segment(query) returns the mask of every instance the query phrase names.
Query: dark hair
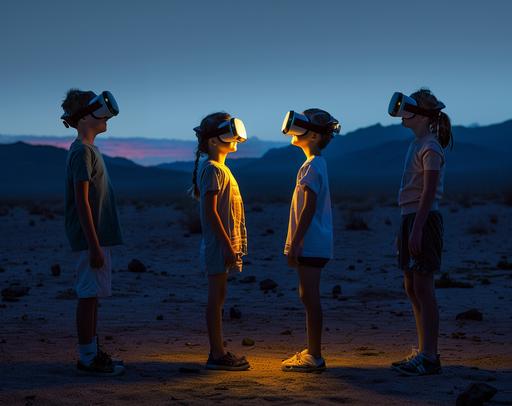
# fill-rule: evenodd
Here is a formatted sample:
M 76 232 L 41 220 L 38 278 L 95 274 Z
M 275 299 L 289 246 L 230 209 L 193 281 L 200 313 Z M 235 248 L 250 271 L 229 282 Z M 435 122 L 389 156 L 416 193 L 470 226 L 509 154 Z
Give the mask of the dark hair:
M 72 116 L 79 111 L 86 107 L 91 99 L 95 96 L 95 93 L 91 91 L 83 91 L 76 88 L 73 88 L 68 90 L 65 98 L 62 102 L 61 106 L 67 115 Z M 71 127 L 76 128 L 78 124 L 78 120 L 70 118 L 66 119 L 66 121 Z
M 331 124 L 334 124 L 335 120 L 333 116 L 329 113 L 321 109 L 315 108 L 311 108 L 304 111 L 303 114 L 307 116 L 310 121 L 315 124 L 329 128 Z M 332 139 L 334 135 L 334 131 L 328 131 L 325 133 L 319 133 L 321 138 L 318 143 L 318 147 L 323 150 L 329 143 Z
M 199 160 L 201 155 L 208 154 L 208 138 L 206 135 L 213 130 L 217 129 L 222 122 L 230 120 L 231 118 L 230 114 L 223 112 L 217 112 L 208 115 L 202 119 L 199 127 L 194 128 L 198 142 L 197 148 L 195 154 L 195 160 L 192 181 L 191 194 L 194 198 L 199 199 L 199 190 L 197 184 L 197 176 Z
M 445 148 L 449 145 L 451 150 L 453 147 L 453 137 L 451 123 L 449 116 L 440 110 L 439 113 L 436 117 L 430 118 L 429 124 L 429 129 L 433 132 L 435 131 L 438 140 L 442 147 Z M 438 106 L 439 102 L 438 100 L 428 88 L 422 88 L 410 95 L 411 97 L 417 101 L 419 107 L 430 109 L 434 109 Z

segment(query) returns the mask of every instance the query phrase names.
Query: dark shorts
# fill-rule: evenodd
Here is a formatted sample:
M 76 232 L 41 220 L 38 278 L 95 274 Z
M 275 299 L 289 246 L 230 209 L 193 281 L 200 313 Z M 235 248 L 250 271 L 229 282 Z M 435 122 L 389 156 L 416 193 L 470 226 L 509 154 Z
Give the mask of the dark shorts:
M 298 263 L 301 265 L 319 268 L 322 268 L 326 266 L 329 261 L 329 258 L 315 257 L 307 257 L 299 256 L 298 259 Z
M 409 251 L 409 237 L 413 226 L 416 213 L 407 214 L 402 216 L 397 245 L 398 251 L 398 265 L 401 270 L 408 271 L 419 272 L 423 274 L 428 274 L 439 270 L 441 266 L 441 262 L 443 243 L 443 219 L 440 211 L 430 211 L 423 229 L 422 244 L 421 254 L 417 256 L 412 256 Z

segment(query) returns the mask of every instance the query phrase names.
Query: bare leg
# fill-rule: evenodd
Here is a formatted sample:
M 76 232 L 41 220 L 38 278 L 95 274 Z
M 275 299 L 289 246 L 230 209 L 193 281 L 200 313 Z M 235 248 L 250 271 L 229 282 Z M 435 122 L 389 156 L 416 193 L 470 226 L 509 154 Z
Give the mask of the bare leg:
M 321 268 L 309 267 L 310 266 L 299 265 L 297 269 L 299 277 L 299 292 L 300 298 L 305 307 L 306 313 L 306 319 L 308 342 L 308 353 L 316 357 L 321 357 L 321 340 L 323 321 L 323 317 L 320 299 L 320 284 Z
M 414 287 L 414 283 L 415 277 L 412 271 L 404 271 L 404 284 L 405 290 L 407 294 L 412 305 L 415 321 L 417 333 L 418 341 L 418 349 L 420 352 L 424 350 L 424 333 L 422 328 L 421 317 L 421 308 L 415 293 Z
M 83 298 L 78 300 L 77 310 L 76 314 L 77 330 L 79 342 L 80 345 L 85 345 L 91 343 L 95 334 L 95 317 L 97 305 L 97 298 Z
M 227 273 L 222 274 L 212 275 L 208 277 L 208 302 L 206 312 L 206 318 L 208 330 L 211 354 L 214 359 L 222 357 L 225 353 L 223 342 L 222 325 L 222 308 L 226 297 L 227 277 Z
M 433 272 L 426 275 L 416 273 L 414 277 L 414 291 L 421 308 L 421 326 L 423 333 L 423 347 L 422 351 L 426 354 L 434 358 L 437 356 L 438 350 L 439 320 L 439 314 L 437 302 L 435 294 L 435 290 Z

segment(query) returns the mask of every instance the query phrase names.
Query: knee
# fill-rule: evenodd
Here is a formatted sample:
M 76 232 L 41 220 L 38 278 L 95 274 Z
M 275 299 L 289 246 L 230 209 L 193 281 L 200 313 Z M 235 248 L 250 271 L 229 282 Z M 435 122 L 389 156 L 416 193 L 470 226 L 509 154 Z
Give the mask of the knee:
M 424 302 L 432 299 L 434 295 L 434 293 L 433 288 L 425 284 L 421 284 L 417 283 L 414 286 L 414 294 L 419 301 Z
M 404 288 L 407 295 L 411 301 L 413 301 L 417 300 L 415 292 L 415 288 L 411 280 L 405 280 L 404 283 Z
M 309 307 L 312 306 L 319 304 L 319 295 L 304 289 L 299 289 L 299 297 L 301 301 L 304 305 Z

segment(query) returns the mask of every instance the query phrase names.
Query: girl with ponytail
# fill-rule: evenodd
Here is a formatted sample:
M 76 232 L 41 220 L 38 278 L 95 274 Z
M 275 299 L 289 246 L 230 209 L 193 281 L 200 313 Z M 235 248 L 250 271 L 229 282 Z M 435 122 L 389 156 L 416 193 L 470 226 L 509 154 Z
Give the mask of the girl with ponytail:
M 443 193 L 445 165 L 445 148 L 453 143 L 450 119 L 442 110 L 445 106 L 428 89 L 420 89 L 409 97 L 401 95 L 402 100 L 390 108 L 390 115 L 402 116 L 402 125 L 412 130 L 415 136 L 407 152 L 398 200 L 402 215 L 400 229 L 397 240 L 397 246 L 399 266 L 404 271 L 404 287 L 412 305 L 417 330 L 418 348 L 414 348 L 411 354 L 402 360 L 393 363 L 391 367 L 405 375 L 428 375 L 441 373 L 441 364 L 438 352 L 439 314 L 435 293 L 434 274 L 440 270 L 443 244 L 443 219 L 439 210 L 439 202 Z M 401 109 L 406 111 L 397 113 Z
M 224 350 L 222 328 L 222 309 L 226 294 L 228 272 L 242 272 L 242 256 L 247 254 L 247 240 L 243 202 L 236 180 L 225 163 L 227 155 L 236 151 L 239 140 L 229 134 L 220 135 L 226 129 L 236 132 L 235 126 L 242 121 L 232 118 L 228 113 L 218 112 L 206 116 L 195 130 L 198 141 L 192 183 L 191 193 L 200 203 L 200 216 L 203 236 L 200 251 L 201 268 L 208 275 L 208 300 L 206 315 L 210 346 L 210 353 L 206 365 L 207 369 L 236 370 L 247 370 L 250 366 L 245 357 L 240 357 Z M 204 154 L 206 159 L 199 161 Z

